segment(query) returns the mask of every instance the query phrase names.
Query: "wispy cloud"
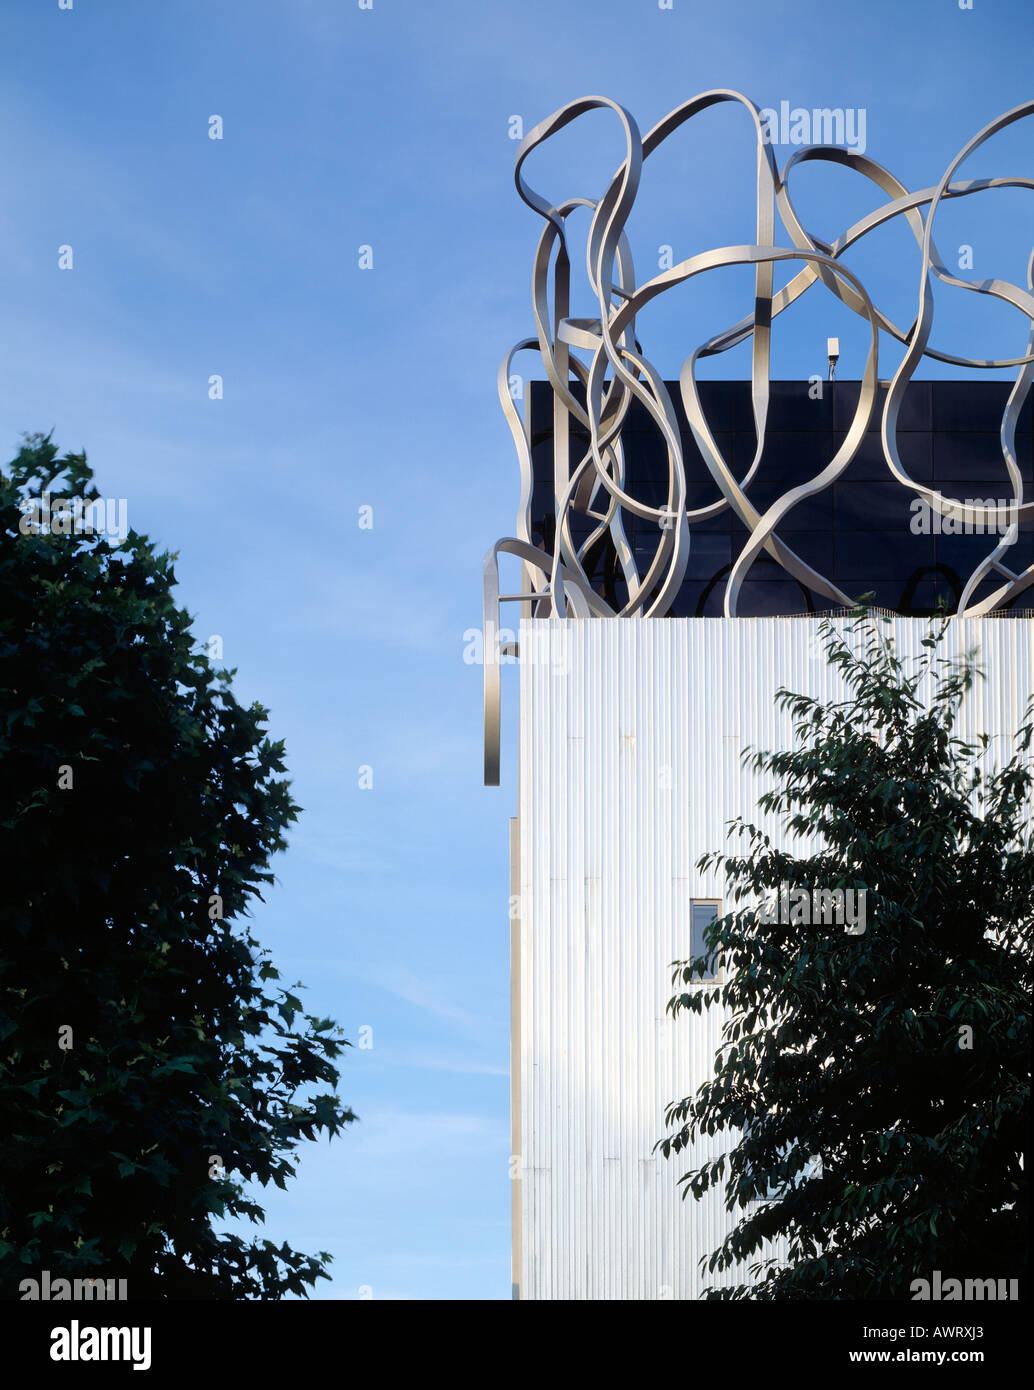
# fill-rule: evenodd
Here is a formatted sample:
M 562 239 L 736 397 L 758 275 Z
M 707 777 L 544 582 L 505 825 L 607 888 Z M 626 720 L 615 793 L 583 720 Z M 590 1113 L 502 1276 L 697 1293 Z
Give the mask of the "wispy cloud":
M 460 1074 L 499 1076 L 504 1078 L 510 1074 L 507 1066 L 471 1058 L 427 1055 L 418 1052 L 402 1054 L 397 1060 L 402 1065 Z
M 439 982 L 417 976 L 402 967 L 387 974 L 367 978 L 392 995 L 437 1017 L 448 1020 L 473 1033 L 482 1033 L 486 1028 L 495 1026 L 497 1020 L 474 1014 L 458 1005 L 449 998 Z

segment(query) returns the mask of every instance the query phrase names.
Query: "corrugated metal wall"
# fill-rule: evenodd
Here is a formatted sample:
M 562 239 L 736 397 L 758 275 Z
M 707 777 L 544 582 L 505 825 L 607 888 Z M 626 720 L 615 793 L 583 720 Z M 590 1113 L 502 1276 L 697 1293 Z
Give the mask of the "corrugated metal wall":
M 521 628 L 519 852 L 515 854 L 520 916 L 514 935 L 515 988 L 513 1105 L 520 1150 L 519 1200 L 515 1204 L 515 1269 L 522 1298 L 697 1298 L 708 1281 L 697 1268 L 732 1223 L 717 1195 L 682 1201 L 677 1176 L 729 1142 L 725 1137 L 704 1142 L 687 1158 L 666 1160 L 654 1153 L 666 1103 L 689 1093 L 708 1072 L 721 1032 L 719 1011 L 673 1020 L 664 1011 L 671 995 L 670 962 L 690 955 L 690 899 L 722 899 L 722 882 L 694 867 L 701 853 L 725 847 L 724 824 L 737 814 L 750 814 L 778 843 L 784 838 L 776 819 L 754 814 L 762 782 L 738 761 L 743 746 L 786 747 L 792 722 L 773 705 L 779 685 L 829 699 L 844 693 L 838 676 L 825 662 L 815 619 L 525 621 Z M 1032 684 L 1032 621 L 1024 619 L 953 620 L 944 654 L 978 647 L 988 676 L 970 695 L 961 733 L 1014 731 Z M 922 619 L 895 618 L 891 626 L 901 654 L 917 655 L 929 625 Z

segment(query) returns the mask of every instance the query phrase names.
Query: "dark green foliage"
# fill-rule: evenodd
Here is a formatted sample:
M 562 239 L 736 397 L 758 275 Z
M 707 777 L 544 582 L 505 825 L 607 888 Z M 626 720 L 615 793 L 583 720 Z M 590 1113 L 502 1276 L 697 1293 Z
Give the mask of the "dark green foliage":
M 722 864 L 733 909 L 711 927 L 708 956 L 678 964 L 673 1013 L 721 999 L 731 1012 L 713 1078 L 668 1110 L 664 1153 L 679 1152 L 695 1134 L 746 1133 L 726 1156 L 681 1178 L 696 1197 L 725 1179 L 727 1207 L 741 1214 L 736 1228 L 706 1263 L 712 1274 L 744 1261 L 758 1283 L 711 1290 L 712 1298 L 910 1299 L 910 1283 L 940 1269 L 945 1277 L 1018 1278 L 1026 1271 L 1028 1192 L 1022 1164 L 1029 1120 L 1031 932 L 1034 915 L 1034 844 L 1031 837 L 1033 702 L 1010 753 L 990 745 L 988 772 L 978 766 L 989 739 L 968 745 L 955 732 L 960 701 L 980 675 L 973 658 L 954 664 L 938 654 L 947 620 L 933 623 L 918 670 L 906 670 L 878 619 L 866 613 L 853 620 L 854 645 L 825 622 L 826 653 L 846 680 L 847 698 L 827 706 L 784 690 L 777 697 L 795 718 L 791 751 L 744 754 L 751 766 L 772 773 L 775 789 L 759 800 L 794 833 L 819 833 L 822 852 L 806 859 L 776 849 L 757 828 L 738 819 L 731 826 L 746 848 L 742 857 L 708 854 L 700 867 Z M 784 882 L 792 889 L 866 888 L 866 931 L 849 936 L 842 926 L 765 923 L 757 909 Z M 780 1236 L 789 1242 L 789 1258 L 779 1270 L 759 1250 L 762 1240 Z M 705 960 L 726 967 L 725 984 L 683 988 L 703 972 Z M 924 669 L 931 680 L 924 698 L 919 684 Z
M 48 487 L 58 496 L 96 496 L 84 454 L 59 458 L 49 437 L 29 437 L 0 484 L 0 839 L 4 868 L 0 934 L 0 1297 L 18 1297 L 18 1281 L 30 1276 L 127 1278 L 129 1298 L 271 1299 L 308 1292 L 329 1258 L 213 1231 L 213 1220 L 225 1216 L 265 1217 L 243 1184 L 287 1184 L 298 1143 L 353 1120 L 334 1095 L 343 1040 L 332 1022 L 305 1014 L 297 997 L 275 983 L 280 978 L 242 919 L 273 877 L 268 866 L 297 812 L 284 777 L 283 745 L 264 736 L 265 709 L 239 706 L 230 690 L 231 672 L 215 671 L 194 646 L 188 614 L 175 606 L 172 559 L 133 531 L 119 548 L 100 535 L 21 534 L 21 502 Z

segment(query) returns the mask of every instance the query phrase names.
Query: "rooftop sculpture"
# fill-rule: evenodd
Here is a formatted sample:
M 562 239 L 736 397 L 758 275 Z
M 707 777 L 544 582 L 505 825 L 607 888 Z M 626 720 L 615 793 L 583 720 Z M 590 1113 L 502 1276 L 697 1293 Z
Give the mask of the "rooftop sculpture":
M 958 169 L 991 135 L 1034 113 L 1034 100 L 1008 111 L 981 129 L 952 160 L 937 184 L 913 193 L 868 155 L 835 144 L 802 146 L 778 170 L 764 113 L 749 99 L 731 90 L 714 90 L 681 104 L 643 137 L 629 111 L 598 95 L 571 102 L 531 129 L 517 151 L 515 177 L 519 195 L 544 221 L 533 263 L 533 307 L 536 335 L 517 342 L 499 366 L 499 398 L 516 446 L 522 482 L 515 534 L 496 542 L 484 562 L 486 784 L 498 784 L 500 602 L 521 600 L 535 617 L 664 617 L 683 582 L 695 524 L 731 507 L 750 534 L 725 583 L 724 615 L 735 618 L 741 587 L 754 561 L 764 554 L 833 607 L 853 608 L 855 601 L 780 540 L 779 528 L 800 502 L 831 486 L 848 468 L 869 428 L 878 397 L 880 333 L 888 334 L 906 347 L 883 401 L 880 429 L 888 476 L 900 483 L 906 502 L 921 496 L 933 512 L 991 532 L 987 553 L 970 573 L 957 609 L 961 616 L 981 616 L 1009 603 L 1034 583 L 1034 565 L 1017 574 L 1004 562 L 1018 523 L 1034 516 L 1034 501 L 1026 500 L 1015 447 L 1016 423 L 1034 377 L 1034 250 L 1027 265 L 1026 288 L 1001 279 L 965 280 L 946 267 L 933 238 L 941 202 L 1004 187 L 1034 189 L 1034 178 L 955 179 Z M 626 228 L 647 159 L 686 122 L 717 103 L 738 103 L 753 126 L 757 170 L 755 242 L 701 251 L 637 286 Z M 763 467 L 769 394 L 772 323 L 780 314 L 818 283 L 866 322 L 869 345 L 856 409 L 844 439 L 821 472 L 760 510 L 750 501 L 751 484 Z M 905 391 L 924 356 L 963 368 L 1017 370 L 1001 422 L 1002 467 L 1008 493 L 996 506 L 975 506 L 910 477 L 897 451 L 897 420 Z M 685 417 L 721 497 L 707 507 L 687 508 L 684 460 L 674 401 L 636 337 L 636 316 L 651 300 L 699 274 L 734 265 L 754 266 L 755 290 L 752 313 L 694 348 L 680 369 L 679 390 Z M 625 156 L 598 199 L 572 198 L 555 206 L 529 186 L 521 172 L 530 153 L 591 110 L 612 111 L 622 128 Z M 509 388 L 513 357 L 524 349 L 538 350 L 555 399 L 556 490 L 554 554 L 534 544 L 531 531 L 532 443 Z M 936 288 L 943 286 L 993 297 L 1017 308 L 1030 324 L 1025 356 L 990 359 L 960 358 L 932 346 Z M 718 446 L 698 396 L 697 363 L 751 339 L 751 398 L 757 443 L 753 461 L 738 479 Z M 904 329 L 884 314 L 840 257 L 870 232 L 903 216 L 918 243 L 916 315 Z M 842 164 L 879 187 L 886 201 L 828 245 L 802 225 L 791 198 L 791 173 L 800 164 L 819 161 Z M 651 505 L 627 491 L 622 431 L 634 399 L 641 402 L 667 448 L 667 503 Z M 570 318 L 571 265 L 566 220 L 580 207 L 591 212 L 584 274 L 600 313 L 592 319 Z M 592 546 L 608 532 L 623 574 L 628 601 L 614 609 L 594 589 L 582 561 Z M 645 566 L 627 539 L 622 511 L 656 524 L 656 542 Z M 505 552 L 522 559 L 523 591 L 499 596 L 499 556 Z M 569 467 L 567 461 L 571 421 L 589 434 L 589 448 Z M 801 267 L 783 288 L 774 291 L 774 266 L 785 261 Z M 588 537 L 575 542 L 571 519 L 579 514 L 591 522 Z M 1004 582 L 977 602 L 973 597 L 989 575 Z M 584 388 L 584 405 L 571 388 L 576 381 Z

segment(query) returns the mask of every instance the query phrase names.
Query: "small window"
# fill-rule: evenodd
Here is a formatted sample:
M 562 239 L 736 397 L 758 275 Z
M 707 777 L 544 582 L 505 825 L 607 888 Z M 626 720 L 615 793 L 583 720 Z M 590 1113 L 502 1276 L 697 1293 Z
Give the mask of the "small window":
M 767 1183 L 764 1193 L 754 1198 L 754 1202 L 772 1202 L 779 1201 L 791 1191 L 814 1178 L 822 1178 L 822 1162 L 820 1156 L 813 1156 L 793 1178 L 783 1181 L 771 1180 Z M 781 1159 L 787 1157 L 792 1148 L 792 1144 L 784 1144 L 778 1153 Z M 751 1122 L 747 1121 L 742 1132 L 744 1139 L 749 1137 L 751 1129 Z
M 789 1189 L 789 1184 L 783 1183 L 776 1180 L 769 1180 L 764 1190 L 751 1200 L 755 1203 L 766 1203 L 780 1200 Z M 748 1139 L 751 1133 L 752 1125 L 748 1119 L 742 1131 L 743 1139 Z M 789 1151 L 789 1146 L 784 1146 L 780 1153 L 781 1158 Z
M 719 915 L 719 904 L 714 901 L 705 901 L 693 900 L 691 904 L 691 953 L 693 957 L 704 955 L 708 950 L 705 935 L 706 930 Z M 696 978 L 702 980 L 716 980 L 717 976 L 713 968 L 705 974 Z

